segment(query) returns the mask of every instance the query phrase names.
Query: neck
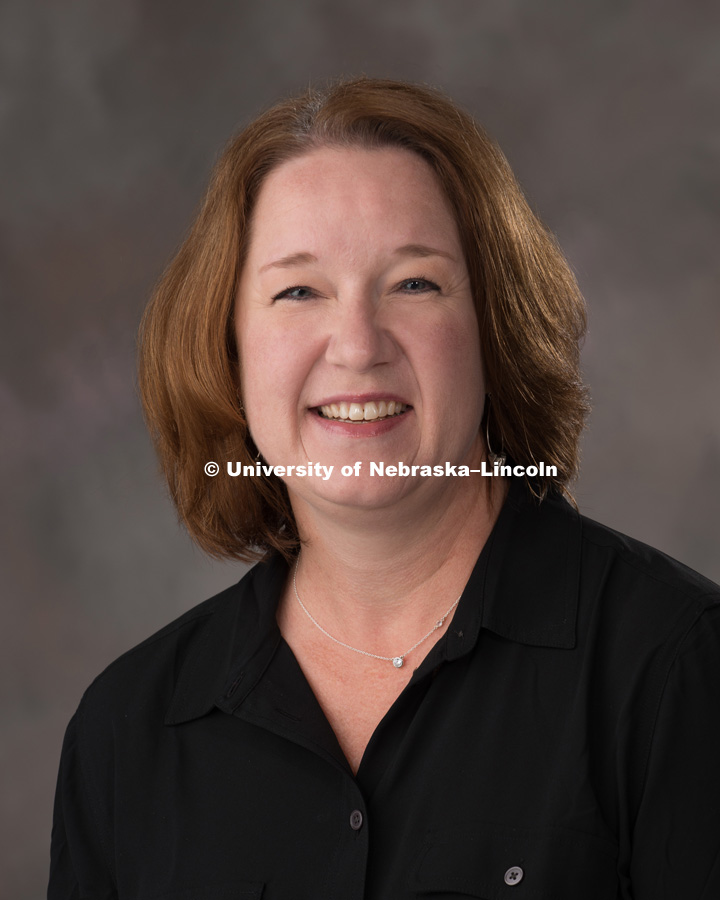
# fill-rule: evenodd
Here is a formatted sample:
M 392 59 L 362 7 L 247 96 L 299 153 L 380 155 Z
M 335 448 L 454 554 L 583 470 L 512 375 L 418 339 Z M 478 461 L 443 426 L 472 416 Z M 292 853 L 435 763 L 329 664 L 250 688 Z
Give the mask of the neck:
M 296 508 L 296 516 L 303 542 L 297 573 L 297 584 L 300 597 L 328 630 L 345 639 L 377 647 L 385 644 L 395 647 L 445 613 L 450 604 L 460 596 L 505 498 L 505 486 L 497 479 L 478 479 L 460 489 L 453 478 L 452 495 L 428 508 L 410 502 L 387 510 L 367 510 L 340 518 L 318 509 Z M 285 602 L 294 602 L 289 588 Z

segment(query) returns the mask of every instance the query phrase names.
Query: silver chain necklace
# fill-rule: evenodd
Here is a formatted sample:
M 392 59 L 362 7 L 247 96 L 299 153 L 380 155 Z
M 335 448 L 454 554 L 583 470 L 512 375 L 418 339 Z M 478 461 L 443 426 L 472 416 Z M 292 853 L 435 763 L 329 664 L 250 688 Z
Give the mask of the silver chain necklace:
M 321 626 L 304 605 L 297 590 L 296 579 L 299 563 L 299 556 L 293 572 L 293 587 L 296 598 L 301 608 L 310 620 L 324 635 L 337 644 L 356 653 L 375 659 L 392 662 L 394 668 L 402 668 L 405 658 L 436 631 L 442 627 L 450 614 L 458 604 L 462 595 L 456 599 L 446 612 L 435 624 L 431 630 L 402 655 L 390 657 L 376 654 L 356 648 L 334 637 Z

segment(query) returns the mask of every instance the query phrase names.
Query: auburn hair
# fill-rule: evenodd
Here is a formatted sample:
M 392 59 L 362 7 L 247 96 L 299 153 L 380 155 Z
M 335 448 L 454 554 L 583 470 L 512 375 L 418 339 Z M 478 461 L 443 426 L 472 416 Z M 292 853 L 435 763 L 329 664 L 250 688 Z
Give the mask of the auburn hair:
M 484 373 L 493 404 L 487 404 L 484 425 L 493 451 L 504 450 L 516 464 L 556 466 L 558 475 L 535 480 L 533 489 L 540 500 L 551 490 L 566 490 L 578 472 L 579 438 L 589 408 L 579 369 L 579 343 L 586 325 L 584 304 L 573 275 L 553 237 L 531 211 L 503 154 L 472 118 L 440 92 L 427 86 L 381 79 L 361 78 L 336 82 L 323 91 L 311 89 L 266 110 L 229 143 L 215 166 L 205 200 L 188 236 L 159 281 L 142 320 L 139 339 L 139 386 L 146 419 L 178 515 L 197 544 L 210 555 L 251 561 L 275 548 L 291 559 L 300 543 L 285 484 L 277 477 L 211 478 L 203 471 L 206 461 L 253 463 L 256 453 L 240 399 L 240 374 L 233 315 L 236 292 L 248 244 L 251 219 L 258 193 L 268 173 L 285 161 L 320 147 L 402 147 L 418 154 L 432 167 L 453 209 L 459 229 L 476 306 Z

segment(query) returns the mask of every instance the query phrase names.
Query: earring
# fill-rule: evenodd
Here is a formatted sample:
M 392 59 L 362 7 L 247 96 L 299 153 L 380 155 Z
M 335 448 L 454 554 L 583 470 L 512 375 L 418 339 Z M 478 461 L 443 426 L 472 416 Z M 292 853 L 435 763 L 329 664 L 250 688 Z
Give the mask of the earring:
M 486 418 L 486 426 L 485 430 L 486 434 L 486 445 L 488 453 L 489 462 L 494 466 L 497 465 L 502 466 L 506 464 L 507 457 L 503 447 L 498 455 L 491 448 L 489 436 L 489 425 L 490 413 L 492 408 L 491 399 L 491 394 L 486 394 L 486 403 L 488 406 L 488 410 Z

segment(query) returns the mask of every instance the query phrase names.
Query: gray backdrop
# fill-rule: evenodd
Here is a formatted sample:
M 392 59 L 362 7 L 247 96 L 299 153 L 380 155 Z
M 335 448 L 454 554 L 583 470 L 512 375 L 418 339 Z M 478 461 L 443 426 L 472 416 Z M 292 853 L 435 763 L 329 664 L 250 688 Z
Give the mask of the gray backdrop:
M 425 81 L 441 86 L 472 111 L 503 146 L 530 198 L 565 247 L 589 303 L 591 322 L 583 362 L 594 400 L 594 413 L 584 443 L 584 469 L 576 494 L 583 512 L 661 548 L 719 581 L 718 552 L 720 329 L 718 274 L 720 22 L 717 3 L 502 0 L 260 2 L 127 0 L 112 4 L 6 0 L 0 11 L 2 207 L 0 211 L 0 270 L 2 297 L 0 416 L 3 425 L 0 794 L 0 895 L 35 900 L 45 889 L 52 792 L 63 729 L 88 681 L 121 651 L 239 576 L 241 568 L 205 561 L 179 529 L 159 481 L 134 392 L 134 334 L 147 295 L 190 220 L 219 148 L 232 132 L 274 99 L 330 75 L 363 73 Z

